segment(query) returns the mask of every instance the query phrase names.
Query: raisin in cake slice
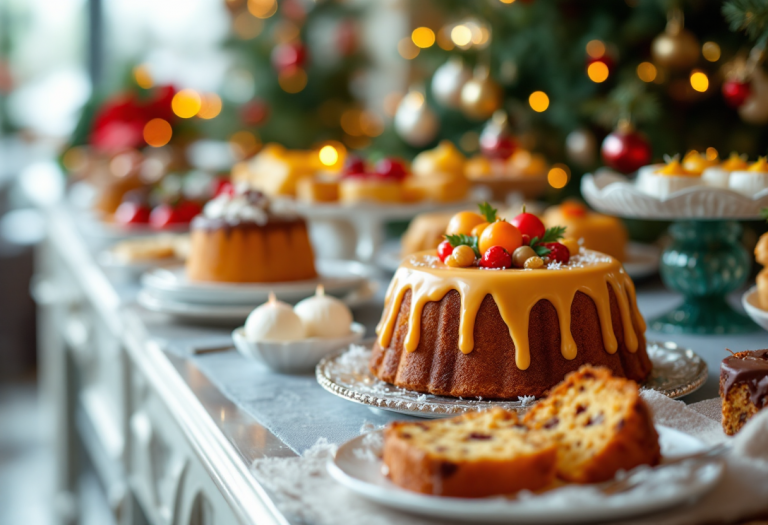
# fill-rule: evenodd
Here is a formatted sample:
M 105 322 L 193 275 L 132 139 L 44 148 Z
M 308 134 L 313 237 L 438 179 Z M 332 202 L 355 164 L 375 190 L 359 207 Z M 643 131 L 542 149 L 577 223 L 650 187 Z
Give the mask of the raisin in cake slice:
M 721 362 L 720 387 L 720 394 L 722 398 L 722 425 L 726 434 L 733 435 L 741 429 L 747 421 L 760 410 L 768 406 L 768 349 L 762 350 L 738 352 L 728 357 Z
M 583 366 L 579 370 L 568 375 L 563 382 L 556 386 L 545 399 L 534 406 L 525 416 L 525 423 L 534 430 L 546 431 L 558 444 L 557 476 L 563 480 L 584 483 L 605 481 L 614 477 L 618 470 L 629 470 L 642 464 L 655 465 L 660 461 L 660 447 L 649 409 L 640 397 L 637 384 L 630 380 L 614 377 L 608 369 Z
M 513 493 L 523 489 L 536 490 L 549 485 L 555 478 L 556 447 L 543 433 L 533 433 L 520 423 L 515 413 L 496 408 L 490 411 L 469 413 L 455 418 L 425 422 L 394 422 L 385 429 L 383 460 L 392 481 L 403 488 L 420 493 L 456 497 L 481 497 Z

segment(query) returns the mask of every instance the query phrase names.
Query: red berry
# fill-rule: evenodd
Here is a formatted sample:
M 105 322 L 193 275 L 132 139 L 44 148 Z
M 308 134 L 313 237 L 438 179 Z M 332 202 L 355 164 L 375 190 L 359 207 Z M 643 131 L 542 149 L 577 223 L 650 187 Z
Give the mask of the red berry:
M 529 241 L 535 237 L 540 239 L 544 236 L 546 228 L 540 219 L 534 215 L 530 213 L 523 212 L 513 218 L 510 222 L 519 229 L 522 234 L 530 237 Z
M 150 216 L 150 209 L 146 206 L 140 203 L 132 202 L 122 202 L 115 212 L 114 217 L 115 222 L 122 225 L 145 224 L 149 222 Z
M 545 243 L 544 246 L 550 250 L 548 257 L 552 260 L 559 263 L 564 264 L 568 264 L 570 257 L 570 252 L 566 246 L 558 242 L 552 242 L 550 243 Z
M 379 177 L 384 178 L 398 180 L 402 180 L 407 176 L 407 172 L 404 163 L 398 159 L 392 158 L 384 158 L 377 163 L 375 172 Z
M 445 240 L 440 243 L 437 249 L 437 253 L 440 260 L 443 262 L 452 254 L 453 248 L 449 241 Z
M 189 222 L 195 217 L 202 212 L 202 206 L 198 202 L 192 201 L 183 201 L 177 205 L 176 210 L 179 215 L 184 222 Z
M 173 225 L 182 224 L 186 222 L 178 210 L 169 204 L 164 203 L 155 207 L 151 212 L 149 218 L 149 222 L 153 228 L 164 228 Z
M 365 162 L 360 158 L 355 156 L 351 156 L 347 158 L 344 169 L 344 176 L 349 177 L 366 176 L 366 167 Z
M 229 195 L 233 195 L 234 191 L 234 186 L 230 180 L 225 178 L 216 178 L 213 182 L 213 193 L 214 197 L 224 194 Z
M 522 245 L 528 245 L 529 247 L 531 240 L 532 240 L 530 236 L 526 234 L 522 234 Z
M 481 259 L 480 264 L 482 267 L 487 268 L 503 269 L 512 267 L 512 255 L 500 246 L 493 246 L 486 250 Z

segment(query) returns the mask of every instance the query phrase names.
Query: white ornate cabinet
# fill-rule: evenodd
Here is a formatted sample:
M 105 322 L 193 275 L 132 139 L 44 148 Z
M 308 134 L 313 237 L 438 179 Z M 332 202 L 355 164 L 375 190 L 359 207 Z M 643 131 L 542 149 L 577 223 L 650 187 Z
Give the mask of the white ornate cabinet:
M 57 516 L 63 525 L 79 523 L 77 483 L 83 465 L 90 463 L 101 482 L 116 523 L 123 525 L 165 525 L 288 524 L 247 470 L 250 463 L 258 457 L 294 455 L 290 449 L 225 398 L 190 362 L 164 350 L 151 331 L 163 325 L 132 305 L 132 295 L 120 287 L 131 288 L 109 278 L 93 260 L 99 245 L 85 242 L 70 211 L 58 208 L 48 210 L 48 239 L 39 247 L 33 292 L 39 306 L 39 340 L 43 395 L 55 420 L 55 441 L 57 462 Z M 79 457 L 82 450 L 88 458 Z

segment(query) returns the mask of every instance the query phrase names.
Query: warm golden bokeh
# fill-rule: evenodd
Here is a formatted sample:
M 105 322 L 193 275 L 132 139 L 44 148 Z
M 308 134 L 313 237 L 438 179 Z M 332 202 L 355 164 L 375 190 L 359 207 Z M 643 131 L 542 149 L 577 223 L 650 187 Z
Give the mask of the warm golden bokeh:
M 143 138 L 148 145 L 154 147 L 162 147 L 169 143 L 172 137 L 172 128 L 169 122 L 161 118 L 156 118 L 151 120 L 144 126 L 143 133 Z
M 183 89 L 174 95 L 172 102 L 172 109 L 175 115 L 182 118 L 192 118 L 200 111 L 202 104 L 202 100 L 200 96 L 196 91 L 189 89 Z
M 601 83 L 608 79 L 609 73 L 609 68 L 604 62 L 600 61 L 596 61 L 588 66 L 587 72 L 588 76 L 592 81 L 596 83 Z
M 690 80 L 691 86 L 695 91 L 702 92 L 706 92 L 709 86 L 709 80 L 707 76 L 704 72 L 700 71 L 694 71 L 690 76 Z
M 206 93 L 202 98 L 202 104 L 197 116 L 203 119 L 212 119 L 219 115 L 222 109 L 222 100 L 216 93 Z
M 550 186 L 556 189 L 560 189 L 566 186 L 569 180 L 569 174 L 566 167 L 562 165 L 554 165 L 549 171 L 547 177 L 548 182 Z
M 301 68 L 295 67 L 297 68 L 289 68 L 280 72 L 278 76 L 278 82 L 280 86 L 285 92 L 293 94 L 301 92 L 306 86 L 308 79 L 306 72 Z
M 586 51 L 587 55 L 595 59 L 600 58 L 605 55 L 606 49 L 605 44 L 599 40 L 593 40 L 588 42 L 586 46 Z
M 134 78 L 138 86 L 144 89 L 149 89 L 153 87 L 154 83 L 149 68 L 145 65 L 139 65 L 133 68 L 133 72 Z
M 536 91 L 530 94 L 528 101 L 530 106 L 534 111 L 538 112 L 542 112 L 546 111 L 549 106 L 550 102 L 548 95 L 542 91 Z
M 255 17 L 263 19 L 269 18 L 275 14 L 277 10 L 277 0 L 248 0 L 248 11 Z
M 656 79 L 657 75 L 657 68 L 652 63 L 648 62 L 643 62 L 638 65 L 636 72 L 641 81 L 648 82 L 652 82 Z
M 420 27 L 413 30 L 411 37 L 412 40 L 415 45 L 420 48 L 428 48 L 434 45 L 436 38 L 435 34 L 433 30 L 427 27 Z

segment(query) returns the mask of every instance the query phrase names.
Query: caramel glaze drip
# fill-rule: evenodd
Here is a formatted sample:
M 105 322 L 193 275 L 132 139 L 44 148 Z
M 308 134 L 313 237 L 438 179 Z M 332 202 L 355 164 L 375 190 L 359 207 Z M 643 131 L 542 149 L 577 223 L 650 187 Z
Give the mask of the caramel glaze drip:
M 612 354 L 618 350 L 617 340 L 612 328 L 608 283 L 615 293 L 621 314 L 626 344 L 629 352 L 637 352 L 638 338 L 632 323 L 633 313 L 640 331 L 645 332 L 645 322 L 635 306 L 634 285 L 619 261 L 601 253 L 583 250 L 581 255 L 571 259 L 573 264 L 556 269 L 536 270 L 484 270 L 476 268 L 451 268 L 439 261 L 432 251 L 420 252 L 409 257 L 402 263 L 389 286 L 385 300 L 385 313 L 376 330 L 380 346 L 385 349 L 389 346 L 403 298 L 407 290 L 412 290 L 410 315 L 405 343 L 406 352 L 414 352 L 419 344 L 422 310 L 427 303 L 441 300 L 450 290 L 457 290 L 461 297 L 461 311 L 459 333 L 459 349 L 466 355 L 473 350 L 475 317 L 486 294 L 492 296 L 508 329 L 515 348 L 516 366 L 522 370 L 528 369 L 531 362 L 528 337 L 529 318 L 532 308 L 541 300 L 548 300 L 557 310 L 561 335 L 561 354 L 568 360 L 576 358 L 577 348 L 570 329 L 571 319 L 571 305 L 576 293 L 580 291 L 592 298 L 597 308 L 605 349 Z
M 723 397 L 727 398 L 728 393 L 735 384 L 746 384 L 749 390 L 751 402 L 759 407 L 768 396 L 768 349 L 742 353 L 725 358 L 721 364 L 721 373 L 724 377 Z

